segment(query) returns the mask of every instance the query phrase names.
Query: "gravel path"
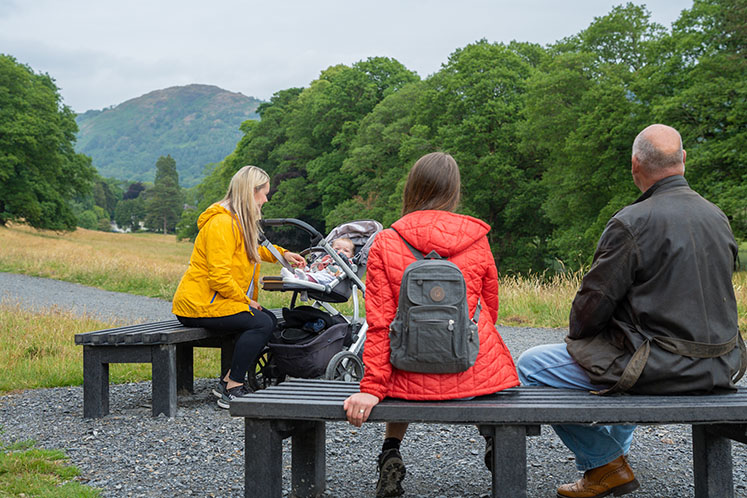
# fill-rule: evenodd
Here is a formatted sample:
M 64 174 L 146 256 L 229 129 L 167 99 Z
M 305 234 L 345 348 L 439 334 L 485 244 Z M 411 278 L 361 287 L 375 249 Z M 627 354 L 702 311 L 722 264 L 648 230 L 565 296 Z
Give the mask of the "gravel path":
M 28 309 L 46 309 L 54 306 L 80 314 L 88 314 L 105 321 L 121 322 L 123 325 L 137 323 L 166 320 L 172 318 L 171 305 L 169 301 L 98 289 L 82 285 L 49 279 L 0 272 L 0 302 L 16 303 Z
M 104 497 L 149 497 L 158 496 L 243 497 L 243 420 L 231 418 L 225 410 L 218 409 L 210 392 L 215 379 L 196 379 L 194 396 L 180 397 L 177 418 L 150 417 L 150 382 L 111 386 L 109 417 L 93 420 L 82 419 L 82 387 L 29 390 L 0 397 L 0 437 L 7 441 L 33 439 L 42 447 L 64 449 L 82 473 L 80 480 L 101 490 Z M 407 467 L 406 497 L 481 497 L 490 496 L 490 475 L 482 463 L 483 441 L 473 426 L 411 425 L 401 451 Z M 170 318 L 170 302 L 98 290 L 64 282 L 0 273 L 0 298 L 33 308 L 57 306 L 129 322 Z M 632 444 L 630 460 L 643 487 L 629 497 L 694 497 L 690 430 L 686 426 L 640 426 Z M 327 496 L 350 498 L 372 496 L 376 478 L 376 458 L 383 436 L 383 424 L 365 424 L 359 430 L 345 423 L 327 424 Z M 527 438 L 529 497 L 555 497 L 555 486 L 579 478 L 571 454 L 548 426 L 542 428 L 542 436 Z M 562 341 L 565 330 L 501 327 L 500 332 L 515 357 L 532 345 Z M 737 497 L 747 498 L 747 445 L 733 444 L 735 487 Z M 286 439 L 284 484 L 289 488 L 290 472 L 289 443 Z

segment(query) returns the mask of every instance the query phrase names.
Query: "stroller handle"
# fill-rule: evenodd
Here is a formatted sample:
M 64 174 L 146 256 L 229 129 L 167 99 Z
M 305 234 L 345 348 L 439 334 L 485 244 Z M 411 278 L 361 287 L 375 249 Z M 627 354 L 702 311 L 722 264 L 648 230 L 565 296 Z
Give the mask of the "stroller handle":
M 277 218 L 275 219 L 262 219 L 260 223 L 264 226 L 270 226 L 272 227 L 288 225 L 292 225 L 302 229 L 311 235 L 311 245 L 315 245 L 324 238 L 322 234 L 309 224 L 301 220 L 292 218 Z

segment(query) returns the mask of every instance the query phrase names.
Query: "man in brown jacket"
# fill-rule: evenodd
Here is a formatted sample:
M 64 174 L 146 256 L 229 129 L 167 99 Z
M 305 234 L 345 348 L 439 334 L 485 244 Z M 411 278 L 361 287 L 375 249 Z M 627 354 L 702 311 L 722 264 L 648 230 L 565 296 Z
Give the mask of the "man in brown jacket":
M 522 384 L 593 390 L 604 393 L 623 392 L 655 394 L 698 393 L 733 390 L 747 361 L 737 322 L 737 309 L 732 280 L 738 250 L 725 213 L 690 189 L 684 175 L 686 154 L 677 130 L 657 123 L 646 128 L 634 139 L 631 174 L 642 195 L 612 217 L 600 238 L 591 267 L 573 301 L 566 344 L 538 346 L 523 353 L 516 364 Z M 558 497 L 592 497 L 624 494 L 640 487 L 626 459 L 635 426 L 598 426 L 562 425 L 553 428 L 575 455 L 578 469 L 585 472 L 581 480 L 558 487 Z

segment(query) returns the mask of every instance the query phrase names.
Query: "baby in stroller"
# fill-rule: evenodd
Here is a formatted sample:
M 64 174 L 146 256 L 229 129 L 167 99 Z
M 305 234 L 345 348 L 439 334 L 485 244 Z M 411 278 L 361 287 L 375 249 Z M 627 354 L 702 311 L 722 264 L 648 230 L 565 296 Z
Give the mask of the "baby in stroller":
M 310 248 L 301 252 L 310 260 L 305 272 L 296 272 L 288 265 L 281 268 L 281 276 L 265 276 L 261 280 L 263 290 L 293 292 L 289 308 L 283 308 L 278 331 L 268 345 L 267 354 L 262 356 L 257 366 L 257 382 L 261 388 L 274 384 L 287 376 L 309 378 L 323 377 L 336 380 L 357 381 L 362 377 L 363 365 L 360 358 L 367 329 L 365 318 L 359 316 L 358 290 L 365 298 L 365 285 L 362 280 L 367 263 L 368 251 L 376 234 L 382 229 L 382 224 L 373 220 L 361 220 L 345 223 L 336 227 L 325 237 L 304 221 L 293 219 L 263 220 L 265 226 L 294 226 L 308 232 L 311 237 Z M 347 303 L 352 296 L 352 316 L 344 315 L 329 303 Z M 309 319 L 316 321 L 322 317 L 328 327 L 319 331 L 307 329 Z M 311 305 L 295 306 L 298 298 L 302 301 L 311 301 Z
M 316 259 L 303 269 L 295 268 L 293 274 L 286 268 L 281 268 L 281 275 L 285 278 L 295 278 L 321 284 L 329 284 L 337 277 L 343 275 L 343 270 L 332 258 L 328 253 L 322 257 Z M 347 265 L 351 265 L 355 254 L 355 244 L 349 237 L 340 237 L 331 242 L 331 248 L 341 256 Z

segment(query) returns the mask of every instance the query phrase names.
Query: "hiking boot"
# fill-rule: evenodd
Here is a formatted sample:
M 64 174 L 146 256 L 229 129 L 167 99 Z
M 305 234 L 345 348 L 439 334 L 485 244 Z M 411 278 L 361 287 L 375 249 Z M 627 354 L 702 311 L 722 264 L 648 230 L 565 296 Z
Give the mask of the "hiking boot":
M 220 378 L 219 381 L 218 385 L 213 388 L 212 390 L 212 394 L 217 398 L 221 399 L 226 392 L 227 390 L 227 382 L 222 379 L 224 378 Z
M 379 498 L 400 496 L 404 494 L 404 490 L 401 484 L 406 474 L 406 470 L 399 450 L 395 448 L 391 448 L 381 453 L 378 458 L 378 463 L 379 477 L 376 488 L 376 497 Z
M 238 398 L 247 397 L 251 395 L 253 391 L 242 384 L 233 388 L 225 390 L 220 399 L 218 399 L 217 403 L 220 408 L 227 409 L 230 407 L 230 402 Z

